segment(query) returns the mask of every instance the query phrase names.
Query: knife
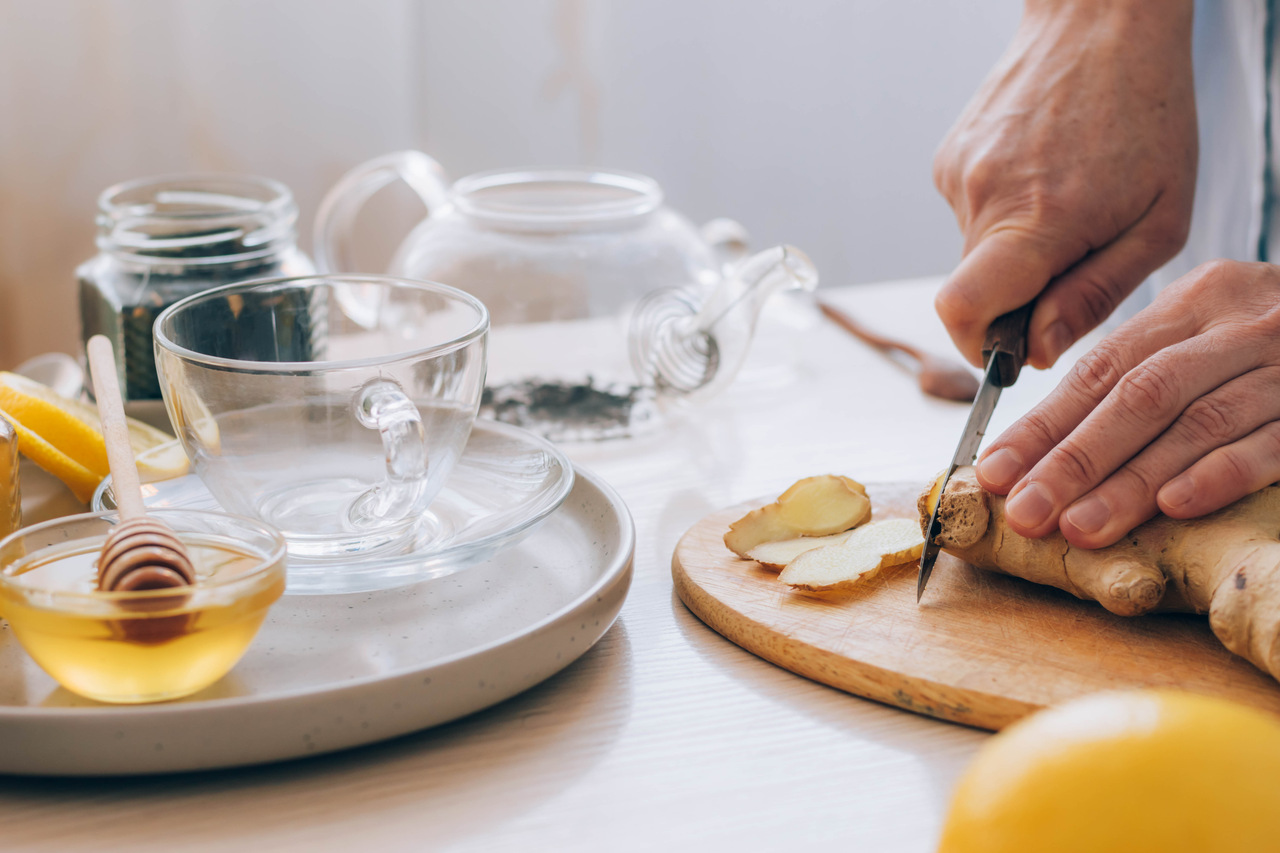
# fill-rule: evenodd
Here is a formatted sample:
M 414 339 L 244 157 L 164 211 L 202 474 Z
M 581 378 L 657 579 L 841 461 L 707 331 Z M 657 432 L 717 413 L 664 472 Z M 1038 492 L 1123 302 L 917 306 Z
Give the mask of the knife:
M 973 463 L 1002 390 L 1014 384 L 1026 359 L 1026 336 L 1035 300 L 997 318 L 988 329 L 982 350 L 985 364 L 984 379 L 975 397 L 959 443 L 945 476 L 929 521 L 925 548 L 921 557 L 917 585 L 917 603 L 921 599 L 941 548 L 934 540 L 941 531 L 937 518 L 942 496 L 951 477 L 959 467 Z

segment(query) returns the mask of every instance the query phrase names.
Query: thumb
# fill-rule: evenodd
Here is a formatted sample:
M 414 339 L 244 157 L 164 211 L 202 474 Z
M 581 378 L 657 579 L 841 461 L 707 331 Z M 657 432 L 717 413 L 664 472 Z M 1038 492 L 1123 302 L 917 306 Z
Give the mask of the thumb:
M 1065 245 L 1063 240 L 1052 240 L 1016 228 L 1006 228 L 987 235 L 970 250 L 946 281 L 935 298 L 935 309 L 961 353 L 972 364 L 981 367 L 981 350 L 988 327 L 997 317 L 1022 306 L 1039 295 L 1056 275 L 1076 261 L 1083 253 Z

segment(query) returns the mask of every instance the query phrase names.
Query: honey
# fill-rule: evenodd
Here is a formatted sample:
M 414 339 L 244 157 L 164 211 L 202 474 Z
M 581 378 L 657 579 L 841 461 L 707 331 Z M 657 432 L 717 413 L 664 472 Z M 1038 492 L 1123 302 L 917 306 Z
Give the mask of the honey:
M 14 428 L 4 417 L 0 415 L 0 539 L 21 527 L 21 501 L 19 485 L 19 465 L 17 437 Z
M 196 570 L 196 584 L 186 588 L 125 593 L 97 591 L 95 565 L 104 537 L 95 536 L 44 547 L 7 565 L 0 587 L 0 607 L 22 646 L 45 671 L 71 691 L 99 701 L 133 703 L 173 699 L 196 692 L 220 679 L 244 654 L 264 619 L 269 607 L 284 590 L 283 552 L 271 558 L 223 535 L 182 533 Z M 277 564 L 262 569 L 269 558 Z

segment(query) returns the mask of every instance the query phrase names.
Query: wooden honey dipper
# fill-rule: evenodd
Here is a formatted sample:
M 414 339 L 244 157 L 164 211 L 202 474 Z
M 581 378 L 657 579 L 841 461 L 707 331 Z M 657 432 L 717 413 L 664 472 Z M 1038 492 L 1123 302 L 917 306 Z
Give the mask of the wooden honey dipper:
M 162 521 L 147 515 L 123 406 L 111 341 L 101 335 L 94 335 L 87 344 L 88 359 L 105 441 L 119 521 L 107 537 L 98 561 L 98 589 L 106 591 L 131 591 L 189 586 L 195 583 L 195 570 L 185 546 L 171 528 Z

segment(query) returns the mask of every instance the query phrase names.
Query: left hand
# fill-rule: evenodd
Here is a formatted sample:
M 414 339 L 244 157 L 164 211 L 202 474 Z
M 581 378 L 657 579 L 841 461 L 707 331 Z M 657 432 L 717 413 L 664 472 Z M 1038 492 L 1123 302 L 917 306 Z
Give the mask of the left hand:
M 1160 511 L 1176 519 L 1199 518 L 1280 479 L 1280 265 L 1218 261 L 1200 266 L 1165 290 L 1155 303 L 1116 330 L 1080 359 L 1066 379 L 1043 401 L 994 441 L 978 460 L 978 477 L 985 489 L 1007 496 L 1007 522 L 1020 535 L 1036 538 L 1060 529 L 1070 544 L 1088 549 L 1108 546 Z

